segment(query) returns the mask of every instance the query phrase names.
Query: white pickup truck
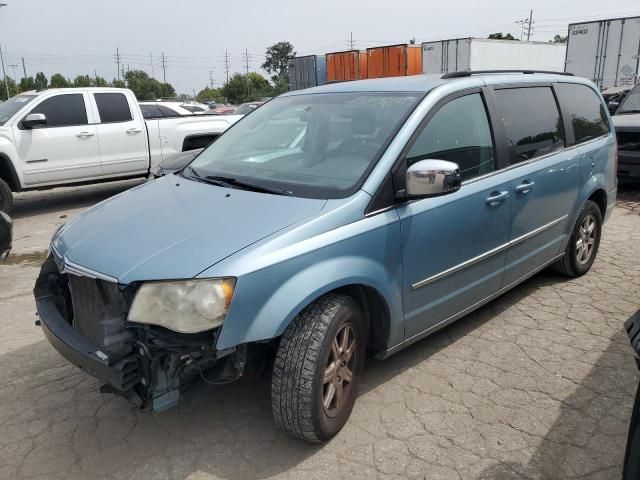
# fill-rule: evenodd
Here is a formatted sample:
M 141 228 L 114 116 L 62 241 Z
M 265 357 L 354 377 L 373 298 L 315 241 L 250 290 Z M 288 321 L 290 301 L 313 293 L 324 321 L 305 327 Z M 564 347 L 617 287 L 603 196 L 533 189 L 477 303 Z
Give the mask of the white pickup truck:
M 12 192 L 149 175 L 150 170 L 168 156 L 180 152 L 204 147 L 210 143 L 234 122 L 222 116 L 199 115 L 170 117 L 145 120 L 133 92 L 127 89 L 105 88 L 68 88 L 22 93 L 0 104 L 0 210 L 9 213 L 13 204 Z

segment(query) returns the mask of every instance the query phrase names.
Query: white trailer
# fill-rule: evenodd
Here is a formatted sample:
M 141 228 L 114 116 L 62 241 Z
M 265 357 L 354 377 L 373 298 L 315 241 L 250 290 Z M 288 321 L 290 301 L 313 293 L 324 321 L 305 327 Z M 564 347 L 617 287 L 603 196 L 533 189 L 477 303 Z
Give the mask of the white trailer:
M 489 70 L 498 69 L 563 71 L 566 49 L 566 45 L 546 42 L 533 42 L 472 38 L 464 38 L 427 42 L 422 44 L 423 52 L 423 74 L 443 74 L 451 72 L 467 70 Z
M 626 18 L 608 19 L 569 25 L 568 34 L 568 42 L 565 66 L 565 71 L 573 74 L 591 79 L 595 83 L 604 90 L 614 87 L 631 87 L 638 81 L 640 56 L 640 17 L 630 17 Z

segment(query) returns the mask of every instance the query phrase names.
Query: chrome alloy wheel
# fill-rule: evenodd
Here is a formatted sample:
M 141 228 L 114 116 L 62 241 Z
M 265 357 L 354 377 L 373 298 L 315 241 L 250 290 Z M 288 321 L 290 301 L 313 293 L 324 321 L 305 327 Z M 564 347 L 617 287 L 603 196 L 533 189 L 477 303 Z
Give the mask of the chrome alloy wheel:
M 324 413 L 329 417 L 334 417 L 340 413 L 343 407 L 347 402 L 350 396 L 354 379 L 354 373 L 357 363 L 357 337 L 355 329 L 350 323 L 346 323 L 338 331 L 331 344 L 331 348 L 324 375 L 322 401 Z
M 595 217 L 592 215 L 587 215 L 581 224 L 576 243 L 576 256 L 577 262 L 581 265 L 585 265 L 591 258 L 594 250 L 597 232 L 597 225 Z

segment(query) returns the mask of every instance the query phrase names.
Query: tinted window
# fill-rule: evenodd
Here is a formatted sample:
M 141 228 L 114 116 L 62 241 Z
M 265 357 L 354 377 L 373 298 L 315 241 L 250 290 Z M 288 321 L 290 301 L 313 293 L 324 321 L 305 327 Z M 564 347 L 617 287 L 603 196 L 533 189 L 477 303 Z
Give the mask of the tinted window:
M 510 152 L 510 165 L 552 152 L 564 146 L 565 138 L 561 119 L 553 93 L 550 87 L 530 87 L 495 90 L 497 112 L 504 125 Z
M 557 84 L 560 99 L 570 119 L 572 126 L 576 143 L 578 143 L 604 135 L 610 131 L 606 110 L 598 95 L 590 88 L 584 85 L 574 84 Z
M 121 93 L 96 93 L 94 95 L 101 121 L 101 123 L 110 123 L 127 121 L 132 120 L 132 116 L 126 96 Z
M 409 164 L 425 159 L 438 159 L 451 161 L 459 164 L 463 180 L 493 171 L 495 167 L 493 144 L 486 109 L 480 94 L 472 94 L 454 99 L 442 107 L 432 118 L 421 133 L 412 147 L 407 157 Z
M 157 107 L 164 116 L 174 117 L 176 116 L 180 116 L 181 114 L 167 107 L 162 105 L 158 105 Z
M 4 125 L 7 121 L 13 117 L 17 112 L 23 108 L 37 96 L 34 95 L 19 95 L 15 96 L 4 102 L 0 102 L 0 126 Z
M 43 101 L 40 105 L 36 106 L 30 113 L 43 113 L 47 118 L 47 127 L 71 126 L 78 125 L 86 125 L 88 122 L 86 109 L 84 99 L 82 94 L 64 94 L 55 96 Z
M 640 113 L 640 85 L 629 92 L 625 99 L 623 100 L 616 113 Z
M 140 108 L 145 119 L 150 119 L 159 118 L 163 116 L 163 115 L 159 108 L 153 105 L 140 105 Z

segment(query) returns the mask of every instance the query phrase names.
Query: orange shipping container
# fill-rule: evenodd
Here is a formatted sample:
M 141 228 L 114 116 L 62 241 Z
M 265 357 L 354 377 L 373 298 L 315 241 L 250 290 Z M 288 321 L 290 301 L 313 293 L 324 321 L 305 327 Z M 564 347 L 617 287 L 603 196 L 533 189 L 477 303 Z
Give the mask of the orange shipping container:
M 327 70 L 327 81 L 346 81 L 366 78 L 366 53 L 355 50 L 350 51 L 336 52 L 326 54 Z
M 367 78 L 375 78 L 414 75 L 422 73 L 422 50 L 420 45 L 404 45 L 396 45 L 371 48 L 367 49 Z

